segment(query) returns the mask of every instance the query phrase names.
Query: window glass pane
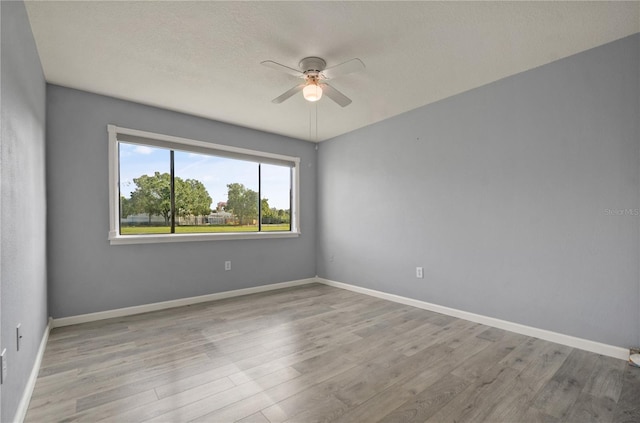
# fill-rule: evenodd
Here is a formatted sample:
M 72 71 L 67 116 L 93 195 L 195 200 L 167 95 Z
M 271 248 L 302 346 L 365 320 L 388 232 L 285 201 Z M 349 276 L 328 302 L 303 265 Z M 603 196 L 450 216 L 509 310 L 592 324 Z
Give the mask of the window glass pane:
M 246 232 L 271 231 L 267 238 L 288 237 L 296 235 L 274 233 L 292 231 L 292 204 L 297 204 L 298 184 L 292 185 L 299 177 L 299 158 L 179 138 L 108 125 L 109 139 L 109 184 L 111 212 L 109 238 L 112 244 L 185 241 L 207 239 L 228 239 L 251 238 L 232 234 Z M 184 236 L 173 237 L 173 231 L 177 234 L 229 233 L 229 236 L 194 237 Z M 147 234 L 171 235 L 155 237 L 143 237 Z M 144 235 L 139 237 L 128 235 Z
M 248 232 L 258 231 L 257 219 L 258 203 L 258 163 L 190 152 L 174 151 L 174 162 L 176 198 L 176 233 L 193 233 Z
M 120 231 L 121 235 L 160 234 L 170 233 L 170 153 L 167 149 L 123 143 L 119 143 L 119 151 Z
M 283 166 L 261 164 L 261 193 L 262 231 L 290 231 L 290 212 L 291 168 Z

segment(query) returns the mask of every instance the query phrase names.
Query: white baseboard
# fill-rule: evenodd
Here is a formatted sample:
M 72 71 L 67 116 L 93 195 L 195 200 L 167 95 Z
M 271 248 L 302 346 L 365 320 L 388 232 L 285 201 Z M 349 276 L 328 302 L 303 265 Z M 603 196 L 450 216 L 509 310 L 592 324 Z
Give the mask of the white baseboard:
M 16 423 L 22 423 L 25 419 L 30 401 L 37 379 L 48 340 L 50 331 L 52 328 L 52 320 L 50 317 L 44 332 L 32 369 L 22 396 L 20 401 L 13 421 Z
M 42 338 L 33 367 L 14 418 L 14 422 L 20 423 L 24 421 L 35 385 L 51 328 L 131 315 L 200 303 L 262 292 L 309 284 L 315 282 L 427 310 L 475 322 L 529 336 L 603 355 L 624 360 L 628 359 L 630 353 L 627 349 L 520 324 L 438 305 L 419 300 L 413 299 L 353 285 L 317 277 L 312 278 L 260 286 L 168 301 L 62 318 L 56 319 L 50 318 Z
M 624 348 L 533 327 L 434 304 L 423 301 L 339 282 L 316 277 L 312 278 L 216 293 L 124 308 L 55 319 L 50 322 L 50 328 L 59 327 L 143 313 L 245 295 L 307 284 L 316 282 L 415 307 L 475 322 L 529 336 L 603 355 L 628 361 L 629 350 Z M 46 341 L 40 346 L 43 354 Z
M 422 301 L 357 286 L 316 277 L 317 282 L 330 286 L 344 289 L 395 302 L 467 320 L 525 335 L 603 355 L 628 361 L 629 355 L 629 350 L 621 347 L 612 346 L 598 342 L 520 324 L 438 305 Z
M 195 304 L 262 292 L 280 289 L 317 282 L 315 278 L 304 279 L 241 289 L 210 294 L 167 301 L 147 304 L 80 315 L 61 318 L 53 319 L 53 328 L 107 319 L 132 315 Z

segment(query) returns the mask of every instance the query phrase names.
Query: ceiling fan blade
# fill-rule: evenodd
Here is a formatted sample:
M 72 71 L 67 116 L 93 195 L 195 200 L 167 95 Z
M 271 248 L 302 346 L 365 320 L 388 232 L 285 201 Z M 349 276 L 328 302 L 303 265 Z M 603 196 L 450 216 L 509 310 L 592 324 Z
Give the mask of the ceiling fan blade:
M 306 84 L 303 83 L 293 87 L 278 97 L 272 100 L 272 103 L 279 104 L 283 102 L 302 90 L 304 88 Z
M 346 107 L 353 101 L 347 97 L 339 91 L 333 87 L 328 84 L 324 83 L 319 85 L 322 89 L 324 94 L 332 100 L 342 107 Z
M 304 73 L 299 70 L 283 65 L 273 61 L 267 60 L 260 63 L 265 66 L 273 69 L 279 71 L 298 77 L 302 77 Z
M 338 76 L 360 71 L 364 70 L 365 66 L 363 62 L 358 58 L 354 58 L 345 62 L 328 68 L 323 70 L 322 74 L 325 78 L 330 79 L 334 78 Z

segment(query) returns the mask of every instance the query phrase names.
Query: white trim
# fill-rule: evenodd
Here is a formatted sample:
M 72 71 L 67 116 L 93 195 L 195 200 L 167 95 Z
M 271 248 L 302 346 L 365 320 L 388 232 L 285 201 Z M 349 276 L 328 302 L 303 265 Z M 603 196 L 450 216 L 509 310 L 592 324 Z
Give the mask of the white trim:
M 139 130 L 121 127 L 109 123 L 107 127 L 109 134 L 113 133 L 117 139 L 117 134 L 125 134 L 137 137 L 168 142 L 172 143 L 205 148 L 209 150 L 217 150 L 244 155 L 257 157 L 261 157 L 284 161 L 299 165 L 300 161 L 299 157 L 289 156 L 261 151 L 253 150 L 237 147 L 196 140 L 180 137 L 162 134 Z
M 272 284 L 221 292 L 199 296 L 141 305 L 86 314 L 53 319 L 53 328 L 119 317 L 178 307 L 228 298 L 274 290 L 313 283 L 316 282 L 315 278 L 305 279 Z
M 116 129 L 115 125 L 108 125 L 108 137 L 109 141 L 108 145 L 109 163 L 108 173 L 109 183 L 109 212 L 110 224 L 109 239 L 111 240 L 119 235 L 120 222 L 119 211 L 119 205 L 117 202 L 119 199 L 119 155 L 117 146 Z
M 284 232 L 275 231 L 271 232 L 247 232 L 225 233 L 180 234 L 162 234 L 132 235 L 118 236 L 110 237 L 110 245 L 136 244 L 165 243 L 203 241 L 213 241 L 235 239 L 262 239 L 285 238 L 292 238 L 300 236 L 300 232 Z
M 162 302 L 105 311 L 56 319 L 50 318 L 42 339 L 33 367 L 14 418 L 14 422 L 23 423 L 38 376 L 50 331 L 54 328 L 118 317 L 177 307 L 256 293 L 315 283 L 319 283 L 427 310 L 530 336 L 595 353 L 624 360 L 629 360 L 629 350 L 623 348 L 519 324 L 438 305 L 426 302 L 353 285 L 317 277 L 312 278 L 272 284 Z
M 291 194 L 292 192 L 291 199 L 291 208 L 294 209 L 290 211 L 291 226 L 292 230 L 296 230 L 299 234 L 301 230 L 300 211 L 300 164 L 301 163 L 297 162 L 295 168 L 292 169 L 292 173 Z
M 624 360 L 629 360 L 629 349 L 624 348 L 563 334 L 507 321 L 464 311 L 384 292 L 316 277 L 316 281 L 323 284 L 403 304 L 427 310 L 494 327 L 560 344 L 603 355 Z
M 22 423 L 26 416 L 33 391 L 35 387 L 44 354 L 51 329 L 52 329 L 52 320 L 50 317 L 44 332 L 31 372 L 24 390 L 13 420 L 16 423 Z

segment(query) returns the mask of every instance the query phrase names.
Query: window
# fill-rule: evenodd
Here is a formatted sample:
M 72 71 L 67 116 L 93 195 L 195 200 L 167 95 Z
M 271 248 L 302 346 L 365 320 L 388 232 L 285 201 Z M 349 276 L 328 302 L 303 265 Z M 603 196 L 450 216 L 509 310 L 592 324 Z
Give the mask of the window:
M 110 229 L 109 238 L 112 244 L 188 241 L 228 239 L 290 237 L 299 235 L 298 190 L 300 158 L 273 154 L 152 133 L 108 125 L 110 165 Z

